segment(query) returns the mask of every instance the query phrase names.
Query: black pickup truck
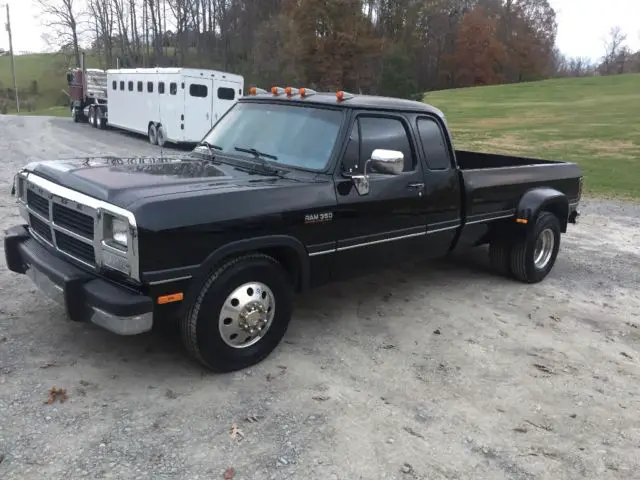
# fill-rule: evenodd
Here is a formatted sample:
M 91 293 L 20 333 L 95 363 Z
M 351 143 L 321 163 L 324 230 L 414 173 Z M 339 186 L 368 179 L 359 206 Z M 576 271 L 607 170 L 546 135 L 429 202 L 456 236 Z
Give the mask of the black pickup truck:
M 84 158 L 31 163 L 15 175 L 14 190 L 24 224 L 9 228 L 4 239 L 6 262 L 11 271 L 29 276 L 46 294 L 62 304 L 71 320 L 94 323 L 120 335 L 140 334 L 165 321 L 178 321 L 184 343 L 192 356 L 213 371 L 232 371 L 260 362 L 279 344 L 291 319 L 293 294 L 324 283 L 392 266 L 402 261 L 445 256 L 454 250 L 488 244 L 490 261 L 500 273 L 525 283 L 539 282 L 550 272 L 558 254 L 561 234 L 576 220 L 584 176 L 576 164 L 454 150 L 443 112 L 423 103 L 391 98 L 275 88 L 270 92 L 253 89 L 227 112 L 192 151 L 151 158 Z

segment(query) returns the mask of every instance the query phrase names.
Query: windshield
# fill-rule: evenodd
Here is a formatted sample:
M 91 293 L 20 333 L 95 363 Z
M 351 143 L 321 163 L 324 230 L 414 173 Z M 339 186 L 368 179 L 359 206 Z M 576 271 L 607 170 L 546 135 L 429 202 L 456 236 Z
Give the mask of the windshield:
M 214 127 L 203 140 L 211 147 L 213 153 L 222 152 L 273 163 L 313 170 L 322 170 L 326 167 L 337 139 L 344 113 L 337 110 L 288 105 L 261 103 L 237 103 Z M 199 149 L 207 149 L 207 146 L 200 146 Z

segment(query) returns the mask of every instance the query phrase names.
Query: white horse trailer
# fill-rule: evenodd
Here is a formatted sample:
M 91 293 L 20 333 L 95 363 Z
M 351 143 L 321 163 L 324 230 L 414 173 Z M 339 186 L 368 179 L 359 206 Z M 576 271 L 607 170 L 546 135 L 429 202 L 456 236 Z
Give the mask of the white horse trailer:
M 242 76 L 220 71 L 183 68 L 136 68 L 132 69 L 107 69 L 108 111 L 103 112 L 110 126 L 133 132 L 147 135 L 151 144 L 162 145 L 166 142 L 179 143 L 190 143 L 199 142 L 213 125 L 243 94 L 244 80 Z

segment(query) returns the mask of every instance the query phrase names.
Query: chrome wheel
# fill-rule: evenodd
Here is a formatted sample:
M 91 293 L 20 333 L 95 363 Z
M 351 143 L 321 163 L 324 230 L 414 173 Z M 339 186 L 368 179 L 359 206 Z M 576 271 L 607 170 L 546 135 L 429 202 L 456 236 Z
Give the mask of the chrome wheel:
M 250 282 L 243 285 L 234 290 L 226 299 L 219 315 L 219 329 L 221 337 L 226 344 L 234 348 L 245 348 L 255 344 L 266 334 L 272 323 L 275 313 L 275 298 L 270 288 L 265 284 L 258 282 Z
M 540 233 L 536 241 L 534 252 L 534 264 L 536 269 L 542 270 L 547 266 L 552 256 L 555 244 L 555 238 L 554 233 L 551 229 L 547 228 Z

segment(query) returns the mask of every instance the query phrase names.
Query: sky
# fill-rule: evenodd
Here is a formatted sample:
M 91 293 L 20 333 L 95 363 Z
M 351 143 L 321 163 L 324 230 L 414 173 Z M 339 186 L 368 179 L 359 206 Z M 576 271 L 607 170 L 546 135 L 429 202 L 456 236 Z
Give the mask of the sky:
M 558 28 L 557 45 L 564 54 L 573 57 L 588 57 L 596 61 L 603 55 L 604 39 L 613 26 L 620 26 L 623 32 L 627 34 L 626 44 L 634 51 L 640 50 L 640 0 L 548 0 L 557 13 Z M 10 6 L 14 48 L 15 53 L 46 51 L 52 49 L 41 37 L 44 30 L 38 17 L 38 8 L 33 0 L 0 0 L 0 6 L 8 2 Z M 8 37 L 4 28 L 0 28 L 0 48 L 8 49 Z M 0 25 L 6 22 L 4 5 L 0 12 Z M 55 2 L 60 0 L 49 0 Z

